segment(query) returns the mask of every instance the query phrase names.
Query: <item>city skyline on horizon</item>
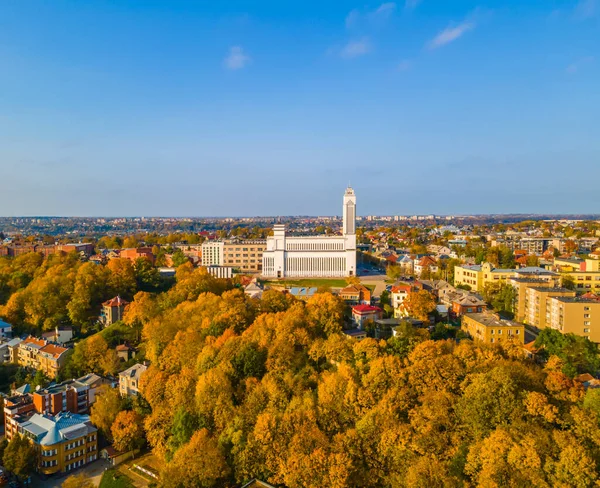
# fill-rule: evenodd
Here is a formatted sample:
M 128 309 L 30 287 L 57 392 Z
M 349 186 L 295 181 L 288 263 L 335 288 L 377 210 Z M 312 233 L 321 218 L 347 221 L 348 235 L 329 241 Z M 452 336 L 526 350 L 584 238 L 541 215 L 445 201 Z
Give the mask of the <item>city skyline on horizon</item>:
M 234 0 L 226 5 L 181 0 L 108 3 L 94 0 L 83 5 L 35 0 L 0 4 L 0 63 L 4 74 L 0 82 L 0 214 L 13 216 L 190 215 L 325 215 L 337 207 L 337 183 L 359 182 L 359 215 L 387 215 L 393 207 L 405 214 L 579 214 L 600 209 L 600 193 L 580 190 L 587 182 L 600 181 L 600 119 L 600 45 L 600 0 L 515 1 L 465 0 L 380 1 L 369 3 L 344 0 L 335 3 Z

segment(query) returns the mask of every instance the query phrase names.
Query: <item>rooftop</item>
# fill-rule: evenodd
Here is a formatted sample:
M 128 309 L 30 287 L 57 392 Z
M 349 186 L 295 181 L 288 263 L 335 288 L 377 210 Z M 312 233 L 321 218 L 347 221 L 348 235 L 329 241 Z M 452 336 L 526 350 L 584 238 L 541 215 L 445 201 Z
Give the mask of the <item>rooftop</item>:
M 132 366 L 126 370 L 124 371 L 119 373 L 119 376 L 134 378 L 134 377 L 139 379 L 143 373 L 147 370 L 147 366 L 139 363 Z
M 560 287 L 529 287 L 529 289 L 540 292 L 559 293 L 570 293 L 575 294 L 575 291 Z
M 596 304 L 600 304 L 600 303 L 597 299 L 581 297 L 559 296 L 557 297 L 553 297 L 553 298 L 562 302 L 569 303 L 581 303 Z
M 376 312 L 380 312 L 383 310 L 382 309 L 376 306 L 367 305 L 363 304 L 364 305 L 357 305 L 353 307 L 352 308 L 353 312 L 362 313 Z
M 469 313 L 464 316 L 472 319 L 482 325 L 486 327 L 508 327 L 512 326 L 517 327 L 522 327 L 522 325 L 515 322 L 508 321 L 499 319 L 496 315 L 489 313 Z
M 106 307 L 111 307 L 124 306 L 128 304 L 129 302 L 117 296 L 103 303 L 102 305 Z
M 67 412 L 60 413 L 54 417 L 49 415 L 35 414 L 30 417 L 27 421 L 20 423 L 20 428 L 33 436 L 36 442 L 42 445 L 53 445 L 66 440 L 76 439 L 97 430 L 89 421 L 89 416 Z

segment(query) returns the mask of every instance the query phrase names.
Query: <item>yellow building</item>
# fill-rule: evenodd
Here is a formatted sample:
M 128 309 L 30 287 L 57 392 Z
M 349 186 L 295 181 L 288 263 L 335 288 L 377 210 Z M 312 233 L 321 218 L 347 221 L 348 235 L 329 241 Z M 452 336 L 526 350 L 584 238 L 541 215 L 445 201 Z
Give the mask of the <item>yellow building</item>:
M 548 302 L 549 316 L 548 324 L 553 328 L 563 333 L 571 333 L 586 337 L 591 341 L 595 343 L 600 343 L 600 300 L 580 297 L 568 297 L 562 296 L 558 297 L 550 298 Z
M 554 263 L 554 269 L 560 273 L 563 278 L 569 276 L 572 278 L 575 284 L 575 290 L 579 293 L 585 293 L 590 292 L 600 294 L 600 260 L 588 258 L 584 259 L 574 257 L 572 258 L 555 258 Z
M 526 289 L 525 296 L 525 305 L 524 322 L 541 329 L 549 326 L 550 312 L 548 305 L 549 299 L 553 297 L 576 297 L 576 292 L 563 288 L 530 286 Z
M 525 320 L 526 289 L 532 286 L 543 287 L 553 287 L 555 282 L 536 278 L 508 278 L 507 283 L 514 287 L 515 293 L 515 298 L 513 306 L 513 310 L 515 315 L 515 321 L 521 322 Z
M 35 414 L 18 424 L 18 432 L 32 441 L 39 453 L 38 464 L 38 471 L 44 474 L 65 473 L 94 461 L 98 458 L 97 429 L 90 423 L 88 415 L 82 415 L 65 412 L 55 416 Z
M 462 285 L 466 285 L 470 286 L 471 290 L 482 292 L 486 284 L 490 283 L 505 282 L 509 279 L 515 277 L 541 279 L 551 281 L 556 279 L 557 274 L 544 268 L 534 267 L 527 267 L 516 269 L 505 269 L 495 268 L 491 263 L 484 263 L 480 265 L 464 265 L 455 267 L 454 276 L 454 282 L 455 286 Z
M 513 322 L 499 319 L 497 315 L 489 313 L 474 313 L 464 315 L 462 319 L 462 330 L 469 334 L 471 338 L 487 343 L 500 343 L 510 341 L 514 341 L 524 345 L 524 338 L 525 330 L 523 325 Z
M 64 364 L 66 360 L 68 349 L 51 343 L 44 339 L 40 339 L 30 336 L 18 343 L 16 358 L 18 364 L 26 368 L 34 369 L 43 371 L 49 378 L 57 379 L 60 369 Z
M 223 248 L 223 265 L 232 267 L 238 269 L 243 272 L 258 273 L 262 271 L 262 257 L 263 253 L 266 249 L 266 240 L 257 239 L 255 240 L 233 241 L 225 241 Z

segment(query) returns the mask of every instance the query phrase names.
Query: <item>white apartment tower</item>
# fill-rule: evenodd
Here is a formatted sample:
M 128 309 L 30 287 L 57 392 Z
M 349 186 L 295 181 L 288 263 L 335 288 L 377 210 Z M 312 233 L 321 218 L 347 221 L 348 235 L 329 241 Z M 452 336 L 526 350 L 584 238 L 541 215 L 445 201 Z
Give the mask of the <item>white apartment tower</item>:
M 356 275 L 356 198 L 353 188 L 348 187 L 343 198 L 343 218 L 342 235 L 330 236 L 323 235 L 317 236 L 286 236 L 285 225 L 275 225 L 273 229 L 273 236 L 267 237 L 267 247 L 263 254 L 263 276 L 269 278 L 304 277 L 342 277 Z

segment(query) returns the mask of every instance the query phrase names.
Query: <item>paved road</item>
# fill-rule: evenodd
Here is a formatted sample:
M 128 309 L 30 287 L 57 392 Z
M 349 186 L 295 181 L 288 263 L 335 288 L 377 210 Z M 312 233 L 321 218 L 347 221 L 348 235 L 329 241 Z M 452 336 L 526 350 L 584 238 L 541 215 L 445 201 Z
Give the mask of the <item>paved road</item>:
M 384 274 L 368 274 L 364 275 L 359 275 L 361 282 L 367 284 L 374 284 L 375 288 L 373 294 L 374 297 L 379 297 L 385 289 L 387 285 L 385 281 L 388 277 Z
M 33 486 L 42 488 L 60 488 L 65 479 L 72 474 L 77 474 L 84 473 L 91 479 L 95 486 L 99 486 L 104 471 L 110 466 L 108 462 L 104 460 L 98 460 L 80 469 L 73 471 L 67 475 L 63 475 L 59 477 L 53 477 L 46 479 L 42 479 L 36 476 L 33 476 Z

